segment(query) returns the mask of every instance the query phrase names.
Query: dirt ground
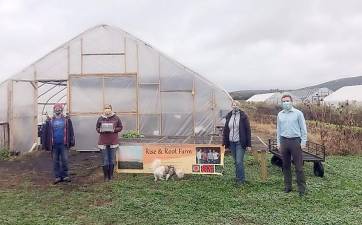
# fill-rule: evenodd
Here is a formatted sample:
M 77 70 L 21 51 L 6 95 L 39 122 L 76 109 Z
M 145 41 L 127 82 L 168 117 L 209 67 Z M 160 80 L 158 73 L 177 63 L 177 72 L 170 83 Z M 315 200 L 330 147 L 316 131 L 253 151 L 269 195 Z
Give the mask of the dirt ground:
M 33 186 L 37 186 L 42 188 L 51 186 L 54 179 L 52 171 L 52 161 L 50 152 L 42 151 L 38 151 L 21 156 L 9 161 L 0 161 L 0 188 L 15 188 L 22 184 L 27 183 Z M 78 152 L 74 150 L 71 150 L 69 156 L 69 171 L 72 182 L 67 184 L 59 184 L 62 185 L 66 185 L 71 187 L 75 187 L 91 185 L 97 183 L 103 182 L 103 173 L 101 167 L 102 157 L 100 152 Z M 265 149 L 265 146 L 258 140 L 257 135 L 267 142 L 267 139 L 265 135 L 253 133 L 252 141 L 253 149 Z
M 52 184 L 54 178 L 52 172 L 52 161 L 50 152 L 42 151 L 36 151 L 9 161 L 0 161 L 0 187 L 9 187 L 7 188 L 15 187 L 27 182 L 34 186 L 48 186 Z M 101 163 L 101 154 L 98 152 L 78 152 L 71 150 L 69 157 L 69 170 L 72 180 L 71 185 L 86 185 L 101 182 L 103 181 L 103 175 L 100 167 Z

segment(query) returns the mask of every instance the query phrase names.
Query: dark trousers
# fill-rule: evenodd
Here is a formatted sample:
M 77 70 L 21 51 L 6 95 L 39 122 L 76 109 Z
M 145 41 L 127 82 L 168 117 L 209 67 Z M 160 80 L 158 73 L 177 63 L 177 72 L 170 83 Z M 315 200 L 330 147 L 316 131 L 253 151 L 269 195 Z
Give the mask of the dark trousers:
M 52 151 L 53 165 L 53 172 L 55 177 L 58 178 L 63 178 L 68 177 L 68 149 L 63 145 L 65 144 L 54 144 L 53 147 Z
M 306 185 L 304 173 L 303 168 L 303 158 L 301 146 L 300 144 L 301 140 L 300 138 L 287 138 L 281 137 L 281 144 L 280 149 L 283 162 L 283 166 L 284 182 L 285 188 L 290 189 L 291 189 L 292 185 L 291 161 L 293 159 L 295 166 L 296 174 L 298 189 L 299 192 L 305 192 Z

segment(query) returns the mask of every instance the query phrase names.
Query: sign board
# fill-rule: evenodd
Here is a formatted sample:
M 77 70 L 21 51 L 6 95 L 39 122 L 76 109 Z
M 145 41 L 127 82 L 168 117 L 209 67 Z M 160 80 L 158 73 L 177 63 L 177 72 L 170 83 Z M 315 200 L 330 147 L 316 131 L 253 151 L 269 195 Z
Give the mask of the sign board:
M 225 150 L 223 146 L 219 145 L 193 144 L 142 144 L 138 145 L 134 145 L 120 146 L 117 152 L 116 158 L 117 164 L 117 173 L 153 173 L 152 166 L 153 161 L 157 159 L 161 160 L 161 165 L 171 165 L 178 169 L 182 169 L 185 174 L 222 174 L 224 166 L 224 154 Z

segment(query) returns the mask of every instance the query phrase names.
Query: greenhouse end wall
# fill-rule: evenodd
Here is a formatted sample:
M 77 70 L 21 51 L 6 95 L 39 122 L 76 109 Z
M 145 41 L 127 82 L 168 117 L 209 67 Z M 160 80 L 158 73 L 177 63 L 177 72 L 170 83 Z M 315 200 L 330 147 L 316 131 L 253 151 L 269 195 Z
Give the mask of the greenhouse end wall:
M 222 123 L 222 117 L 230 110 L 232 100 L 228 93 L 187 68 L 161 53 L 146 43 L 117 28 L 103 25 L 91 29 L 81 34 L 48 54 L 12 78 L 12 91 L 0 86 L 1 96 L 0 101 L 4 101 L 9 93 L 12 93 L 12 101 L 10 109 L 0 109 L 0 118 L 5 117 L 5 112 L 11 112 L 10 129 L 15 138 L 12 144 L 13 150 L 23 152 L 29 151 L 37 140 L 36 135 L 36 124 L 44 122 L 46 117 L 52 115 L 52 106 L 56 103 L 65 103 L 68 116 L 73 120 L 76 138 L 76 150 L 96 150 L 97 134 L 95 130 L 96 119 L 102 114 L 104 104 L 112 104 L 113 109 L 123 122 L 124 129 L 120 135 L 131 130 L 135 130 L 146 135 L 188 136 L 193 135 L 201 136 L 214 134 L 217 126 Z M 19 129 L 22 125 L 26 130 Z

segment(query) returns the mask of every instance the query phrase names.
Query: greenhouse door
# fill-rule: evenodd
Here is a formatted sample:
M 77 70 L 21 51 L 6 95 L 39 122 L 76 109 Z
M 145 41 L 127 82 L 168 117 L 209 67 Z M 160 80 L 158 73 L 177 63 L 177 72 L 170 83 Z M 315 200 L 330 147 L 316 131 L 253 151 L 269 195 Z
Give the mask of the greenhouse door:
M 22 153 L 28 152 L 36 146 L 37 140 L 37 104 L 35 104 L 36 100 L 36 83 L 32 81 L 19 81 L 13 80 L 11 84 L 11 92 L 10 117 L 10 147 L 11 151 Z
M 121 75 L 92 75 L 70 76 L 69 85 L 69 111 L 73 123 L 76 141 L 76 151 L 98 151 L 97 143 L 99 134 L 96 131 L 96 123 L 98 118 L 103 112 L 103 106 L 106 104 L 111 104 L 115 113 L 120 117 L 123 125 L 123 132 L 130 130 L 137 130 L 137 94 L 136 86 L 137 80 L 135 75 L 119 74 Z

